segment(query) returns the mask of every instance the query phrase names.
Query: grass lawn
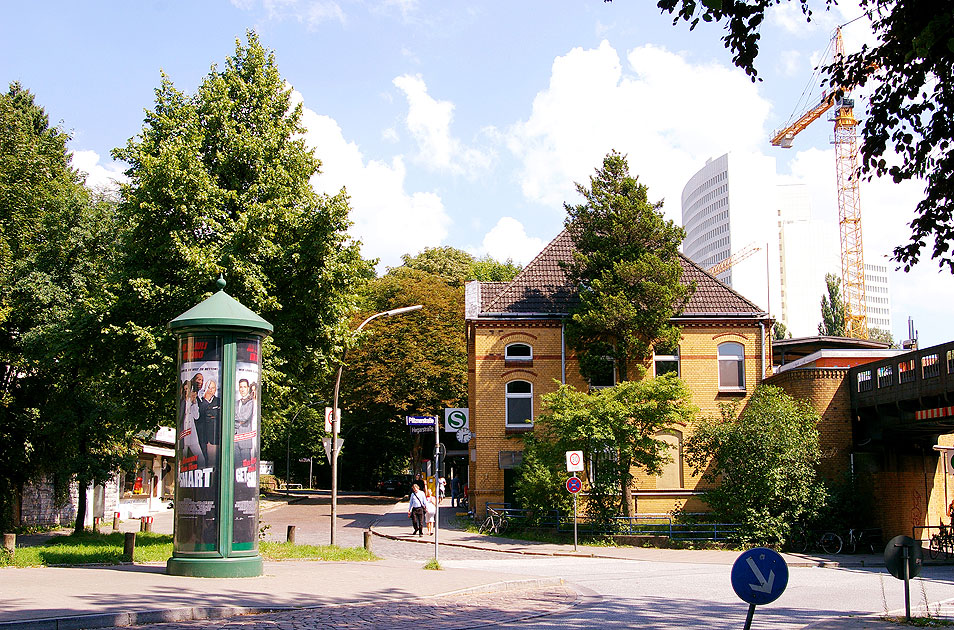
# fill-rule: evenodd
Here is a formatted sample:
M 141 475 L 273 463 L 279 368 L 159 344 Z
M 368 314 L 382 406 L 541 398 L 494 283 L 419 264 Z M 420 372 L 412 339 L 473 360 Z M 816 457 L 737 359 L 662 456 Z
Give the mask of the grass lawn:
M 43 545 L 30 547 L 17 547 L 13 560 L 0 550 L 0 566 L 28 567 L 58 565 L 117 564 L 123 561 L 124 534 L 120 532 L 102 533 L 88 531 L 79 535 L 55 536 Z M 260 554 L 266 560 L 305 559 L 333 561 L 371 561 L 379 559 L 361 547 L 349 548 L 326 546 L 302 545 L 274 542 L 260 542 Z M 172 556 L 172 535 L 139 532 L 136 536 L 135 562 L 164 562 Z

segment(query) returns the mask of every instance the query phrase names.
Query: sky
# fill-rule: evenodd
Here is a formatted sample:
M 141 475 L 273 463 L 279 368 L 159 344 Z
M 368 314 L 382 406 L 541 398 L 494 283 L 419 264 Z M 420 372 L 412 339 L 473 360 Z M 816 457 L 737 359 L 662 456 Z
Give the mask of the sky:
M 656 10 L 654 1 L 542 0 L 467 2 L 415 0 L 158 0 L 77 2 L 0 2 L 0 82 L 21 81 L 55 122 L 72 134 L 73 164 L 88 174 L 88 185 L 106 185 L 122 177 L 124 165 L 112 161 L 109 152 L 138 134 L 163 72 L 180 89 L 192 94 L 213 65 L 221 66 L 250 28 L 275 55 L 279 69 L 303 106 L 307 140 L 323 163 L 312 185 L 327 193 L 346 187 L 352 202 L 353 236 L 362 242 L 365 257 L 379 259 L 379 272 L 400 264 L 402 255 L 444 245 L 525 264 L 563 228 L 564 204 L 580 202 L 574 183 L 586 183 L 609 150 L 627 154 L 631 172 L 648 186 L 651 200 L 662 200 L 665 216 L 681 224 L 681 188 L 707 160 L 731 151 L 774 157 L 780 183 L 804 183 L 811 191 L 812 217 L 838 238 L 832 123 L 820 119 L 798 136 L 792 149 L 770 147 L 770 136 L 819 97 L 814 69 L 828 47 L 834 28 L 862 14 L 853 0 L 846 0 L 827 13 L 820 4 L 809 24 L 793 2 L 769 10 L 757 65 L 762 81 L 754 83 L 733 65 L 717 25 L 701 24 L 695 31 Z M 954 304 L 954 277 L 926 258 L 912 272 L 894 271 L 890 276 L 894 339 L 907 339 L 907 318 L 913 316 L 922 348 L 954 339 L 941 323 Z M 887 180 L 861 184 L 865 261 L 883 261 L 894 247 L 908 242 L 910 219 L 924 187 L 916 182 L 896 185 Z M 844 27 L 845 48 L 849 53 L 875 40 L 864 18 Z M 856 95 L 856 115 L 864 119 L 864 93 Z

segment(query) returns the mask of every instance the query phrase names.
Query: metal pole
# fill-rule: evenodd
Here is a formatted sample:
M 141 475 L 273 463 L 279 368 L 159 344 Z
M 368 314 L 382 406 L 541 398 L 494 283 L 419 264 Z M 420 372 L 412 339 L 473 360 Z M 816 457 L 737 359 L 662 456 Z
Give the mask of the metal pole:
M 906 619 L 909 623 L 911 619 L 910 600 L 910 594 L 909 583 L 910 577 L 909 554 L 909 548 L 907 544 L 904 544 L 902 548 L 902 557 L 904 565 L 903 567 L 904 571 L 903 572 L 905 592 L 905 609 Z
M 434 549 L 434 560 L 437 564 L 439 560 L 439 544 L 438 540 L 439 534 L 439 519 L 440 497 L 440 459 L 439 418 L 435 414 L 434 419 L 435 443 L 435 452 L 434 456 L 435 466 L 435 516 Z
M 287 498 L 289 495 L 289 491 L 290 449 L 290 441 L 291 423 L 290 423 L 287 431 L 286 450 L 286 466 L 285 489 L 285 494 Z M 292 422 L 295 420 L 293 418 Z
M 313 488 L 313 481 L 312 483 L 313 475 L 313 457 L 309 457 L 309 470 L 308 487 L 309 489 Z
M 744 630 L 750 630 L 756 606 L 755 604 L 750 604 L 748 611 L 747 616 L 744 627 Z
M 573 493 L 574 505 L 574 552 L 577 552 L 578 541 L 578 537 L 577 518 L 578 520 L 577 511 L 577 497 L 578 493 Z M 575 478 L 576 474 L 574 473 L 573 477 Z
M 347 355 L 347 347 L 343 354 L 341 363 L 337 371 L 332 406 L 331 472 L 330 545 L 336 545 L 336 527 L 338 483 L 338 436 L 340 428 L 340 417 L 338 413 L 338 404 L 342 372 Z M 421 309 L 422 304 L 409 307 L 404 307 L 374 314 L 363 321 L 355 331 L 355 335 L 362 330 L 364 326 L 374 319 L 383 316 L 391 316 Z

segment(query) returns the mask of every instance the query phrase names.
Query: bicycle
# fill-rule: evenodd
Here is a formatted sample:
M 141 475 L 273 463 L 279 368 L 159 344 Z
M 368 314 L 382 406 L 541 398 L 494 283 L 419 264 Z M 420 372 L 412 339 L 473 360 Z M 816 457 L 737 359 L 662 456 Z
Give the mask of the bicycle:
M 793 550 L 799 553 L 806 553 L 810 550 L 818 549 L 826 554 L 833 555 L 841 552 L 843 545 L 843 540 L 838 534 L 829 531 L 820 533 L 814 532 L 803 531 L 799 532 L 793 537 L 792 546 Z
M 851 554 L 857 553 L 859 549 L 873 553 L 878 553 L 882 546 L 882 532 L 880 528 L 852 528 L 848 530 L 847 541 L 847 546 Z
M 932 535 L 929 544 L 929 554 L 932 559 L 936 559 L 940 554 L 942 550 L 945 555 L 945 559 L 949 559 L 954 553 L 954 534 L 948 526 L 941 525 L 938 532 Z
M 505 532 L 508 525 L 507 519 L 504 513 L 493 508 L 487 506 L 487 516 L 485 520 L 478 529 L 478 533 L 483 534 L 490 534 L 499 535 Z

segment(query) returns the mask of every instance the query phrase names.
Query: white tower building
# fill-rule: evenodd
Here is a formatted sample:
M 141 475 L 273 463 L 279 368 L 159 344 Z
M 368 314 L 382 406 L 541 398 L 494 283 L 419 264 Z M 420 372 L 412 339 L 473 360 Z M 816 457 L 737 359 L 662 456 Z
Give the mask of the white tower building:
M 764 156 L 730 153 L 709 160 L 687 183 L 682 192 L 682 221 L 687 233 L 682 252 L 702 267 L 708 269 L 747 248 L 751 250 L 757 247 L 758 251 L 718 274 L 717 278 L 777 317 L 781 309 L 778 213 L 775 180 L 775 160 Z

